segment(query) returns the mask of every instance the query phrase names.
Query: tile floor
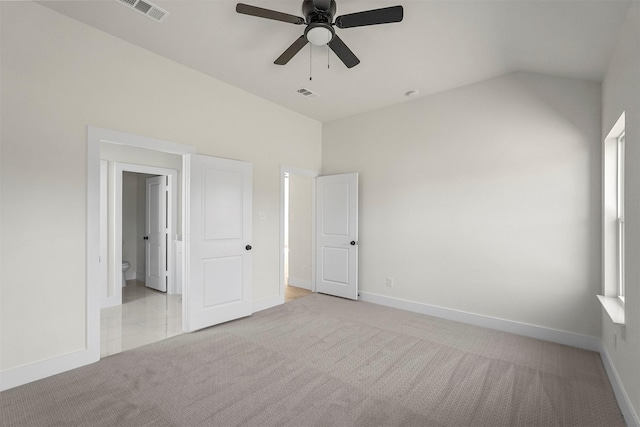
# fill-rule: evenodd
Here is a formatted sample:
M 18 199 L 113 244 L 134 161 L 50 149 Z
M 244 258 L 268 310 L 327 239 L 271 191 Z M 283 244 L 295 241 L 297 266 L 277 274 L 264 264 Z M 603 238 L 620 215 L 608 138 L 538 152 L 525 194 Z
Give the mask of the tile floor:
M 171 295 L 146 288 L 142 282 L 131 279 L 123 290 L 123 305 L 101 310 L 101 357 L 104 357 L 171 337 L 182 333 L 182 295 Z
M 123 291 L 123 305 L 101 310 L 101 358 L 168 338 L 182 333 L 182 295 L 170 295 L 147 288 L 144 283 L 136 280 L 129 280 Z M 291 286 L 285 286 L 285 301 L 289 301 L 306 296 L 312 293 L 308 290 Z

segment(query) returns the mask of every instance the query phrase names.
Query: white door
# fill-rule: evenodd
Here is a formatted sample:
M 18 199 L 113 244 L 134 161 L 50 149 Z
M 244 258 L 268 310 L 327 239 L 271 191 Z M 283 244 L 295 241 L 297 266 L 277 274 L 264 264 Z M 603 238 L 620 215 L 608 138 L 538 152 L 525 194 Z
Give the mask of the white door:
M 189 219 L 189 228 L 186 232 L 185 245 L 187 264 L 185 293 L 186 303 L 185 318 L 186 331 L 193 331 L 252 314 L 252 254 L 251 250 L 252 224 L 252 167 L 251 163 L 192 154 L 185 156 L 186 186 L 188 193 L 184 203 Z
M 356 300 L 358 296 L 358 173 L 345 174 L 328 176 L 321 176 L 316 179 L 316 291 L 322 293 Z
M 146 257 L 145 286 L 164 292 L 167 291 L 168 270 L 167 247 L 168 242 L 167 187 L 167 176 L 159 176 L 146 179 L 146 213 L 145 248 Z

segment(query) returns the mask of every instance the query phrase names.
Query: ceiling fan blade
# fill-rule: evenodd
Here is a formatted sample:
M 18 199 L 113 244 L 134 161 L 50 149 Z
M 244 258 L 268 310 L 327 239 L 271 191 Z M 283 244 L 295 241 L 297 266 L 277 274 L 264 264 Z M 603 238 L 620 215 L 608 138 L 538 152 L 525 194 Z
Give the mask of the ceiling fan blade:
M 308 42 L 307 38 L 303 34 L 284 52 L 274 61 L 274 64 L 279 65 L 284 65 L 288 63 Z
M 335 25 L 339 28 L 349 28 L 390 23 L 401 22 L 403 18 L 403 6 L 394 6 L 385 8 L 378 9 L 354 13 L 340 16 L 336 18 Z
M 333 51 L 348 68 L 352 68 L 360 63 L 360 61 L 346 45 L 339 37 L 336 33 L 333 38 L 328 44 Z
M 236 7 L 236 12 L 242 14 L 263 18 L 290 23 L 298 25 L 304 24 L 305 20 L 302 18 L 297 16 L 275 11 L 241 3 L 238 3 Z

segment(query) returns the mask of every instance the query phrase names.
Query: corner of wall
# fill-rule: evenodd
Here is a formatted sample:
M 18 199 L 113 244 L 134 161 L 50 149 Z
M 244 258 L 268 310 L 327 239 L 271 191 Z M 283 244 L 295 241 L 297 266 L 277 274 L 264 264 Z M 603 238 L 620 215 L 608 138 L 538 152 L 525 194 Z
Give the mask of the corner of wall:
M 628 426 L 640 427 L 640 419 L 635 411 L 631 402 L 623 386 L 623 384 L 616 369 L 614 364 L 613 364 L 606 346 L 601 342 L 600 354 L 605 369 L 621 411 Z

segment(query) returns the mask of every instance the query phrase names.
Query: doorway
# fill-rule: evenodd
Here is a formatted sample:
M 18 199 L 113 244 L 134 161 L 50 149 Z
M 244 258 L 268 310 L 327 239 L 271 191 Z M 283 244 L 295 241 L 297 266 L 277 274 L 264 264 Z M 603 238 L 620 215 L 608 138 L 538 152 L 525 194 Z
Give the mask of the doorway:
M 314 250 L 315 182 L 318 172 L 297 168 L 283 166 L 281 170 L 281 185 L 282 189 L 281 212 L 281 292 L 282 302 L 287 302 L 307 295 L 315 291 L 314 264 L 315 255 Z
M 354 173 L 320 176 L 318 172 L 287 166 L 281 166 L 281 228 L 280 251 L 280 303 L 285 303 L 287 287 L 296 283 L 306 285 L 304 281 L 297 281 L 295 276 L 292 256 L 294 249 L 290 246 L 294 242 L 291 217 L 294 200 L 292 186 L 296 176 L 309 179 L 311 183 L 311 281 L 308 290 L 335 296 L 358 300 L 358 174 Z M 293 211 L 294 222 L 297 216 Z M 302 201 L 308 196 L 302 196 Z
M 175 230 L 182 227 L 178 222 L 175 190 L 178 170 L 114 161 L 107 162 L 111 186 L 108 192 L 110 219 L 107 232 L 100 233 L 108 236 L 110 265 L 108 305 L 101 308 L 100 315 L 100 357 L 104 357 L 174 336 L 182 332 L 182 300 L 180 287 L 176 280 Z M 109 157 L 110 151 L 105 147 L 105 157 Z
M 122 149 L 118 148 L 119 157 L 109 151 L 112 144 L 106 144 L 103 151 L 105 159 L 101 166 L 108 171 L 101 174 L 101 180 L 108 180 L 108 185 L 103 182 L 101 186 L 101 209 L 107 211 L 100 223 L 102 252 L 99 272 L 101 280 L 101 309 L 122 304 L 122 281 L 123 273 L 130 279 L 140 279 L 152 287 L 173 294 L 181 293 L 181 279 L 176 273 L 177 261 L 175 253 L 180 251 L 181 235 L 175 233 L 177 229 L 182 229 L 177 200 L 177 192 L 178 170 L 160 167 L 121 162 L 119 158 L 127 158 Z M 148 201 L 155 206 L 147 206 L 148 176 L 163 176 L 161 192 L 155 191 Z M 122 272 L 124 260 L 130 264 L 126 272 Z M 148 212 L 156 214 L 148 219 L 145 217 Z M 130 218 L 138 212 L 142 213 L 140 217 Z M 147 229 L 147 225 L 152 226 L 153 230 Z

